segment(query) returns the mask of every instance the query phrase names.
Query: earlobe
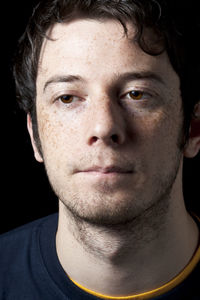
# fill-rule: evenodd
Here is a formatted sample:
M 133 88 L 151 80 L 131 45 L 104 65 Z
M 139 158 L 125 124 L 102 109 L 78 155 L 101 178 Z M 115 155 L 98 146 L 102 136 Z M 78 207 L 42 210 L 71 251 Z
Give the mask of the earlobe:
M 188 158 L 192 158 L 196 156 L 198 153 L 200 149 L 200 102 L 195 106 L 194 115 L 194 116 L 191 121 L 190 130 L 189 139 L 185 148 L 184 152 L 184 156 Z
M 31 142 L 33 149 L 35 158 L 37 161 L 42 163 L 43 161 L 43 160 L 37 148 L 33 135 L 32 120 L 30 114 L 27 114 L 27 128 L 30 136 Z

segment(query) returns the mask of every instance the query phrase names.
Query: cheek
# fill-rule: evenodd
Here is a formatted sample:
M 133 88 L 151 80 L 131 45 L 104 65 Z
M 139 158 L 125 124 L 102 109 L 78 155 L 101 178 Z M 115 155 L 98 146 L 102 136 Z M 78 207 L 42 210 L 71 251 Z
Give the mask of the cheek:
M 161 109 L 155 112 L 152 112 L 143 116 L 138 117 L 135 121 L 137 125 L 137 129 L 141 146 L 141 147 L 145 147 L 147 153 L 152 156 L 153 155 L 154 157 L 156 152 L 158 156 L 161 155 L 169 154 L 169 151 L 176 151 L 177 146 L 179 141 L 182 130 L 183 120 L 180 110 L 176 107 L 176 113 L 171 113 L 170 109 L 167 110 Z
M 69 153 L 72 146 L 77 144 L 77 131 L 72 121 L 59 117 L 56 111 L 45 112 L 43 108 L 38 113 L 38 120 L 39 134 L 41 142 L 43 153 L 46 157 L 55 159 L 57 157 L 64 157 L 64 154 Z
M 141 116 L 136 116 L 134 119 L 134 123 L 133 125 L 136 129 L 137 134 L 140 138 L 142 142 L 142 143 L 147 144 L 143 142 L 145 138 L 146 142 L 150 141 L 150 139 L 152 144 L 152 139 L 155 139 L 159 137 L 164 130 L 165 126 L 166 128 L 166 119 L 163 112 L 162 111 L 158 111 L 156 112 L 152 112 L 140 115 Z

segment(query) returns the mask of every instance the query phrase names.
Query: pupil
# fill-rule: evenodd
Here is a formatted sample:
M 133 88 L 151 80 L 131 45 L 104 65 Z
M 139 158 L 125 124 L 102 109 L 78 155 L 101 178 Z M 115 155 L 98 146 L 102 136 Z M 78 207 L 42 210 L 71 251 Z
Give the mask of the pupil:
M 135 97 L 139 97 L 140 96 L 140 92 L 138 91 L 132 91 L 131 94 Z
M 62 100 L 65 102 L 70 102 L 72 100 L 72 96 L 70 95 L 64 95 L 63 97 L 62 95 Z

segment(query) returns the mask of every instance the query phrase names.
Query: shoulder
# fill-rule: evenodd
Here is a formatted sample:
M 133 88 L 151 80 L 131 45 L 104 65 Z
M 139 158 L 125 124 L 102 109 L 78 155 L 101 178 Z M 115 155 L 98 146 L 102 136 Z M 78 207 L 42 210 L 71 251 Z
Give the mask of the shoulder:
M 57 213 L 37 220 L 19 227 L 6 233 L 0 235 L 0 257 L 1 271 L 3 266 L 8 270 L 11 265 L 13 266 L 13 262 L 18 260 L 19 261 L 24 259 L 28 253 L 29 249 L 33 249 L 36 245 L 39 232 L 41 227 L 44 226 L 48 222 L 52 222 L 52 223 L 56 222 Z
M 17 228 L 9 232 L 0 235 L 0 299 L 19 299 L 23 295 L 28 295 L 26 299 L 39 299 L 39 294 L 38 286 L 44 286 L 44 291 L 48 291 L 49 278 L 46 274 L 46 271 L 43 262 L 41 252 L 41 240 L 42 232 L 45 231 L 45 241 L 51 238 L 51 233 L 57 229 L 57 213 L 43 218 L 42 218 Z M 45 299 L 46 296 L 42 297 Z
M 0 234 L 0 248 L 2 245 L 2 243 L 6 242 L 6 243 L 10 242 L 13 243 L 16 239 L 19 240 L 19 239 L 24 237 L 24 235 L 29 235 L 38 228 L 42 226 L 45 223 L 51 220 L 56 219 L 57 215 L 58 214 L 53 214 L 36 220 L 32 222 L 26 224 L 16 228 L 12 230 L 2 234 Z

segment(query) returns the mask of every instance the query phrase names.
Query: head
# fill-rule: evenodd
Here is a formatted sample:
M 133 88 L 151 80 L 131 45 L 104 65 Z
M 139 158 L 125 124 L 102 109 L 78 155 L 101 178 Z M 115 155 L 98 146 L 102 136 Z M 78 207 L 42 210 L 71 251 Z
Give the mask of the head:
M 66 204 L 68 198 L 73 199 L 68 208 L 78 215 L 87 218 L 87 212 L 90 211 L 90 220 L 102 219 L 105 205 L 109 208 L 103 222 L 121 222 L 120 216 L 125 215 L 131 220 L 134 210 L 136 215 L 153 204 L 155 199 L 162 199 L 169 194 L 176 179 L 180 184 L 181 161 L 183 155 L 194 156 L 198 152 L 199 146 L 198 135 L 193 135 L 192 124 L 197 128 L 193 113 L 198 112 L 199 97 L 197 88 L 200 70 L 198 45 L 192 46 L 199 30 L 194 14 L 190 23 L 185 24 L 186 8 L 181 9 L 182 15 L 177 15 L 181 8 L 173 1 L 118 0 L 100 1 L 82 0 L 78 1 L 62 0 L 52 1 L 48 0 L 40 2 L 34 11 L 25 33 L 21 38 L 14 70 L 18 97 L 21 107 L 29 114 L 28 123 L 36 158 L 40 161 L 44 160 L 50 181 L 59 198 Z M 113 165 L 123 171 L 117 175 L 111 171 Z M 140 203 L 131 204 L 135 198 L 140 198 Z M 151 194 L 150 201 L 144 200 L 147 194 Z M 100 168 L 101 178 L 95 173 Z M 88 190 L 92 197 L 86 196 Z M 96 207 L 95 213 L 91 205 Z M 111 203 L 115 197 L 115 204 Z M 143 209 L 139 206 L 143 202 Z M 152 185 L 157 187 L 152 189 Z

